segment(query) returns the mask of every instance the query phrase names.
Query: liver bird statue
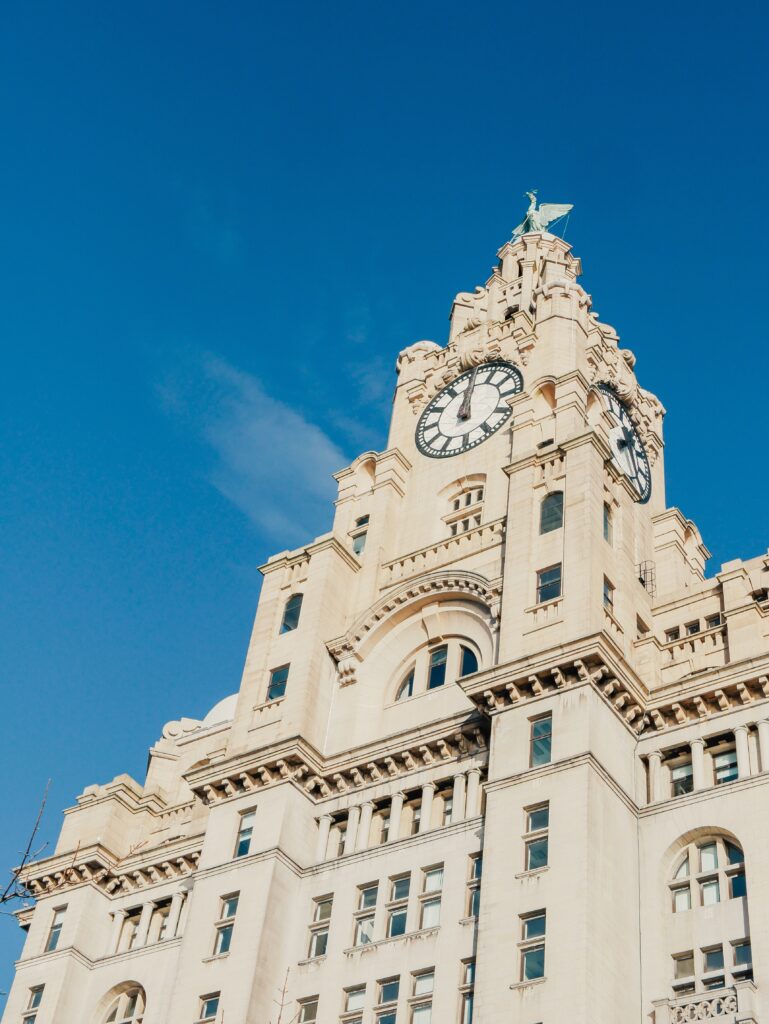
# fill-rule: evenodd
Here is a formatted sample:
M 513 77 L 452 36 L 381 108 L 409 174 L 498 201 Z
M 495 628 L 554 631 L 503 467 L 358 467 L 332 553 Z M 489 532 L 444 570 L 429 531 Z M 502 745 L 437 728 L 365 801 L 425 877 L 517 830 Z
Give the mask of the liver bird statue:
M 573 208 L 573 204 L 542 204 L 537 209 L 537 189 L 526 193 L 530 202 L 525 218 L 513 231 L 513 240 L 519 239 L 522 235 L 532 232 L 542 232 L 546 230 L 548 225 L 569 213 Z

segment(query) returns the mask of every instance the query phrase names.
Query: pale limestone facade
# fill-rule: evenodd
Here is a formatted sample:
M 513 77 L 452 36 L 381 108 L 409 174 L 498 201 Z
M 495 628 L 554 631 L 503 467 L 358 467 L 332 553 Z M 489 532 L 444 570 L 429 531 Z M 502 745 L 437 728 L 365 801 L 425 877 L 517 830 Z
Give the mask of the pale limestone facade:
M 454 299 L 448 347 L 422 341 L 401 352 L 390 434 L 385 451 L 365 453 L 337 475 L 339 490 L 332 532 L 268 562 L 239 694 L 218 704 L 204 721 L 170 722 L 152 750 L 144 786 L 127 776 L 86 789 L 67 813 L 55 853 L 26 872 L 36 904 L 18 915 L 28 934 L 3 1023 L 275 1024 L 279 991 L 288 970 L 286 1021 L 466 1024 L 472 999 L 475 1024 L 665 1024 L 713 1018 L 727 1024 L 769 1021 L 769 555 L 729 563 L 705 580 L 706 550 L 694 523 L 665 502 L 661 404 L 636 383 L 633 357 L 593 312 L 569 244 L 549 234 L 530 234 L 503 248 L 487 286 Z M 522 374 L 523 389 L 504 400 L 513 410 L 501 428 L 464 454 L 429 459 L 415 447 L 416 426 L 429 401 L 467 369 L 491 360 L 512 362 Z M 644 503 L 612 455 L 614 425 L 597 385 L 610 384 L 633 423 L 651 468 L 651 497 Z M 560 585 L 536 574 L 561 566 Z

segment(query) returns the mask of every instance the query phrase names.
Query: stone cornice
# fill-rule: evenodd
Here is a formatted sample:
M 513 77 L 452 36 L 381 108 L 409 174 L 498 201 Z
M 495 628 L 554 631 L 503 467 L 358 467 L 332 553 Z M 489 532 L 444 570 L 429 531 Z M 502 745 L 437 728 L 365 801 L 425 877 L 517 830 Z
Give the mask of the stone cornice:
M 374 745 L 348 752 L 342 757 L 325 759 L 297 737 L 282 745 L 279 758 L 263 750 L 246 754 L 197 769 L 186 776 L 187 782 L 205 804 L 215 804 L 287 782 L 296 786 L 315 802 L 412 776 L 430 766 L 435 767 L 462 759 L 470 754 L 486 756 L 487 742 L 482 719 L 468 720 L 467 712 L 463 712 L 428 726 L 423 725 L 400 737 L 397 752 L 393 753 L 392 737 L 387 737 Z
M 342 542 L 331 533 L 318 537 L 311 545 L 288 552 L 284 552 L 272 557 L 267 563 L 257 567 L 259 572 L 265 576 L 278 569 L 284 569 L 298 562 L 311 559 L 313 555 L 319 554 L 325 551 L 334 551 L 348 567 L 357 572 L 360 568 L 360 563 Z

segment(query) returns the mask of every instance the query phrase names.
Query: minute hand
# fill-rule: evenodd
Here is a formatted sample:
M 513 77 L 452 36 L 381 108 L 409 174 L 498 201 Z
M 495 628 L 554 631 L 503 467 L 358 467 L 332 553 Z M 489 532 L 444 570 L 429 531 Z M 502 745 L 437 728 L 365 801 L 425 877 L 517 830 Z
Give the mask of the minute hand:
M 474 387 L 479 368 L 476 366 L 473 371 L 471 378 L 462 403 L 458 412 L 458 418 L 464 420 L 469 419 L 471 414 L 471 400 Z

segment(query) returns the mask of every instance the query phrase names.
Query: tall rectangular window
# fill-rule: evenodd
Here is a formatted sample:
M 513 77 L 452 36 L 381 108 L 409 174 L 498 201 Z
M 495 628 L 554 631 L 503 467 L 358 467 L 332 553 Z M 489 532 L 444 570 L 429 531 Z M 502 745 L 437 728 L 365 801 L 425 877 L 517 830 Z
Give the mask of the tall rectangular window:
M 57 947 L 59 942 L 63 924 L 66 907 L 54 909 L 53 916 L 45 947 L 45 952 L 49 952 L 54 951 Z
M 357 909 L 354 919 L 354 946 L 359 946 L 370 944 L 374 939 L 375 910 L 378 897 L 378 883 L 359 887 Z
M 292 595 L 286 602 L 283 613 L 280 630 L 280 634 L 295 630 L 298 626 L 303 599 L 303 594 L 298 593 Z
M 607 577 L 604 577 L 603 582 L 603 604 L 606 609 L 613 612 L 614 606 L 614 601 L 615 587 Z
M 241 813 L 235 848 L 234 857 L 239 858 L 248 855 L 251 846 L 255 816 L 255 811 L 254 809 Z
M 540 506 L 540 534 L 545 534 L 560 529 L 563 525 L 563 492 L 552 492 L 543 499 Z
M 546 917 L 545 911 L 540 911 L 521 917 L 521 930 L 522 934 L 521 951 L 521 981 L 530 981 L 544 977 Z
M 447 657 L 447 646 L 443 645 L 430 652 L 427 689 L 437 688 L 445 684 Z
M 552 736 L 552 714 L 547 714 L 531 721 L 530 748 L 530 767 L 551 763 Z
M 562 581 L 561 563 L 542 570 L 537 573 L 537 603 L 543 603 L 561 597 Z
M 333 905 L 333 896 L 324 896 L 313 900 L 313 909 L 309 940 L 308 959 L 324 956 L 327 950 L 330 919 Z
M 407 922 L 408 901 L 410 890 L 410 874 L 390 879 L 390 885 L 389 898 L 386 909 L 387 919 L 387 937 L 395 937 L 405 934 Z
M 690 760 L 675 765 L 670 768 L 671 792 L 674 797 L 685 795 L 693 791 L 693 768 Z
M 411 1024 L 432 1024 L 432 996 L 434 989 L 434 969 L 414 973 L 412 977 Z
M 284 665 L 271 671 L 267 695 L 267 700 L 272 701 L 283 697 L 286 690 L 289 673 L 289 665 Z
M 549 838 L 549 804 L 545 803 L 535 807 L 529 808 L 526 813 L 525 864 L 525 870 L 531 871 L 548 866 Z
M 30 988 L 29 993 L 26 1010 L 22 1018 L 22 1024 L 36 1024 L 37 1018 L 37 1011 L 41 1004 L 44 989 L 43 985 Z
M 481 853 L 470 856 L 469 877 L 467 885 L 467 917 L 477 917 L 479 913 L 480 899 L 480 891 L 482 872 L 482 855 Z
M 605 540 L 611 545 L 613 542 L 613 534 L 612 511 L 610 506 L 608 503 L 604 503 L 603 508 L 603 535 Z
M 462 970 L 460 990 L 460 1024 L 473 1024 L 474 985 L 475 975 L 475 960 L 469 960 L 462 963 Z
M 234 922 L 239 900 L 239 893 L 220 898 L 219 917 L 215 927 L 214 955 L 220 956 L 229 953 L 234 927 Z
M 377 1006 L 385 1008 L 378 1011 L 375 1019 L 377 1024 L 396 1024 L 397 1004 L 400 987 L 400 977 L 394 977 L 378 981 L 377 986 Z
M 443 884 L 443 865 L 424 870 L 423 879 L 423 888 L 420 897 L 420 929 L 437 928 L 440 923 L 441 901 L 441 895 Z

